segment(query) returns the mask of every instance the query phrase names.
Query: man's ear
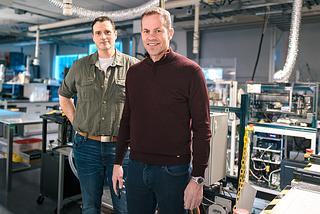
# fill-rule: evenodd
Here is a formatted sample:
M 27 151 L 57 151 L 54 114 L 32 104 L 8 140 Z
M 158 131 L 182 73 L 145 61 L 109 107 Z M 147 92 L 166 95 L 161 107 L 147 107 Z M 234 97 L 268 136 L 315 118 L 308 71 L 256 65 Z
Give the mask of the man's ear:
M 169 40 L 171 40 L 173 36 L 174 32 L 174 30 L 175 29 L 171 28 L 169 34 Z

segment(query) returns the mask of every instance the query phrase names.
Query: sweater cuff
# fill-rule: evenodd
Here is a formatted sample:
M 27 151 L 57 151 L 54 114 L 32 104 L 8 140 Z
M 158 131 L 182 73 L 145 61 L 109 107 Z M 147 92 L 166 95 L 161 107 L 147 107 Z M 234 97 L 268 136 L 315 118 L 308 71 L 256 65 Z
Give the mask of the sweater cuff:
M 114 163 L 114 164 L 119 165 L 123 166 L 122 165 L 124 160 L 122 159 L 121 161 L 121 157 L 119 160 L 119 158 L 115 158 Z
M 193 164 L 193 169 L 191 173 L 191 176 L 198 177 L 200 176 L 204 178 L 205 168 L 206 170 L 207 165 L 201 165 L 195 164 L 194 166 Z

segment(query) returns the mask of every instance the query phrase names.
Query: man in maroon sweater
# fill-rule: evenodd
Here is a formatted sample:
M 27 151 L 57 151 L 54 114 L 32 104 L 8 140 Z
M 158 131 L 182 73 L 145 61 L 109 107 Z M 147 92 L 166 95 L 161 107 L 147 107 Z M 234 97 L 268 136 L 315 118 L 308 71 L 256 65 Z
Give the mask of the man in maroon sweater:
M 141 19 L 142 28 L 141 32 L 143 44 L 147 51 L 145 59 L 129 68 L 126 79 L 126 99 L 119 131 L 113 174 L 113 181 L 115 192 L 117 180 L 121 189 L 123 182 L 123 173 L 121 165 L 130 143 L 130 157 L 126 184 L 128 208 L 129 214 L 153 214 L 158 207 L 160 213 L 173 214 L 188 213 L 188 209 L 192 210 L 201 203 L 203 195 L 203 178 L 209 155 L 211 133 L 210 128 L 210 109 L 205 79 L 201 68 L 194 62 L 172 51 L 169 44 L 174 32 L 171 26 L 170 13 L 162 8 L 151 8 L 144 12 Z M 192 151 L 192 167 L 190 165 Z M 193 145 L 191 152 L 191 140 Z

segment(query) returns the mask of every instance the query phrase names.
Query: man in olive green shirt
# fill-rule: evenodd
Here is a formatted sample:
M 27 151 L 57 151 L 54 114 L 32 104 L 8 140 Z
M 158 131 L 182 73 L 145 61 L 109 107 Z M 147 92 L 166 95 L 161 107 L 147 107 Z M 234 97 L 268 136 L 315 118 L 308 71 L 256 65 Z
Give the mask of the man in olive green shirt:
M 97 17 L 92 24 L 92 33 L 93 39 L 98 49 L 95 53 L 75 61 L 62 83 L 58 91 L 60 104 L 62 109 L 71 122 L 76 133 L 74 144 L 74 152 L 75 162 L 81 187 L 83 207 L 82 214 L 89 214 L 101 213 L 101 199 L 105 179 L 107 177 L 110 189 L 115 213 L 127 213 L 125 189 L 121 189 L 121 197 L 117 197 L 112 187 L 112 174 L 116 143 L 118 134 L 119 124 L 124 104 L 125 96 L 125 79 L 127 71 L 131 65 L 137 63 L 139 60 L 119 52 L 114 46 L 117 35 L 113 21 L 107 17 Z M 77 93 L 77 102 L 75 107 L 71 98 Z M 127 158 L 124 162 L 128 162 L 128 153 Z M 124 172 L 124 178 L 126 178 L 126 172 Z

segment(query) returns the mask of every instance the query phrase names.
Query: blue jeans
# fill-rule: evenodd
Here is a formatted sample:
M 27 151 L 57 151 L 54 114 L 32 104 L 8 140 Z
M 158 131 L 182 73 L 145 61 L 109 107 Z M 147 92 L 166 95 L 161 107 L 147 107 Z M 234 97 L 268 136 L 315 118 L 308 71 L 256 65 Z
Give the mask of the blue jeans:
M 103 187 L 106 178 L 109 185 L 115 214 L 127 214 L 126 191 L 125 187 L 121 191 L 120 201 L 113 190 L 112 177 L 115 154 L 116 142 L 102 142 L 90 139 L 77 134 L 76 133 L 74 144 L 73 146 L 74 152 L 75 163 L 81 187 L 83 207 L 81 212 L 84 214 L 101 214 L 101 198 L 103 194 Z M 126 180 L 127 165 L 129 157 L 129 151 L 123 163 L 124 176 L 122 177 Z
M 184 191 L 190 180 L 191 164 L 171 166 L 159 166 L 144 164 L 129 158 L 127 181 L 127 194 L 128 212 L 131 214 L 154 214 L 156 209 L 159 208 L 159 214 L 186 214 L 189 212 L 184 209 Z

